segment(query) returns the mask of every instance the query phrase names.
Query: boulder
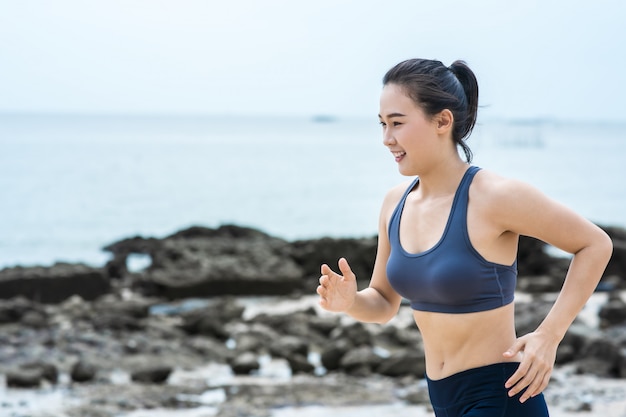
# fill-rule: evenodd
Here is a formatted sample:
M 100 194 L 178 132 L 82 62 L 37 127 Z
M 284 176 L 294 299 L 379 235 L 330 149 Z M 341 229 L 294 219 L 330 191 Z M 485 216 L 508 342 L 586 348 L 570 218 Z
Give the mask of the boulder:
M 377 245 L 377 237 L 359 238 L 334 238 L 326 237 L 321 239 L 303 240 L 292 242 L 291 255 L 296 263 L 302 268 L 305 279 L 303 283 L 303 290 L 308 293 L 314 293 L 319 283 L 320 270 L 321 264 L 327 263 L 333 270 L 338 271 L 337 262 L 339 258 L 345 257 L 348 261 L 357 278 L 357 283 L 360 289 L 367 287 L 372 274 Z
M 289 255 L 289 244 L 284 240 L 270 236 L 258 230 L 230 225 L 226 225 L 215 229 L 194 226 L 157 241 L 137 238 L 110 245 L 104 249 L 114 252 L 113 264 L 117 265 L 116 273 L 122 273 L 126 258 L 131 253 L 147 253 L 152 259 L 151 265 L 144 271 L 135 275 L 137 287 L 147 294 L 174 299 L 228 295 L 281 295 L 293 293 L 301 287 L 302 279 L 302 270 Z
M 0 298 L 8 299 L 20 296 L 42 303 L 54 304 L 59 303 L 76 294 L 86 300 L 93 300 L 109 292 L 112 287 L 102 268 L 95 268 L 82 264 L 57 263 L 50 267 L 17 267 L 7 268 L 0 271 Z

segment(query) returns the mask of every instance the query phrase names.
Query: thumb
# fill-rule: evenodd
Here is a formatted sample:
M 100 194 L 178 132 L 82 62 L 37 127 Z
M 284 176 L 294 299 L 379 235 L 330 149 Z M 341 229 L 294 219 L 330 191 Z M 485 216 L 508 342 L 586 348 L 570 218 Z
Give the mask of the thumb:
M 344 279 L 348 279 L 352 280 L 356 279 L 355 275 L 352 271 L 349 265 L 347 260 L 344 258 L 340 258 L 338 262 L 338 265 L 341 272 L 344 277 Z
M 513 357 L 523 350 L 525 343 L 522 339 L 517 339 L 515 343 L 506 351 L 503 354 L 503 356 L 508 357 L 508 358 Z

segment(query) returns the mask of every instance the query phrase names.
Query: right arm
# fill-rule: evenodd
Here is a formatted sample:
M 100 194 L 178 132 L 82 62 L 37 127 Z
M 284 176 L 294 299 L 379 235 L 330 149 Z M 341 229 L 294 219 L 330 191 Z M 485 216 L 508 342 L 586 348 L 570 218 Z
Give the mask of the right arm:
M 404 188 L 396 187 L 386 195 L 379 218 L 377 252 L 372 277 L 368 288 L 357 292 L 356 278 L 345 258 L 341 258 L 338 264 L 341 274 L 336 273 L 326 264 L 322 265 L 321 270 L 320 284 L 317 289 L 320 299 L 319 303 L 322 308 L 335 312 L 344 312 L 360 322 L 385 323 L 392 319 L 398 312 L 402 297 L 394 291 L 388 281 L 386 273 L 386 266 L 390 251 L 390 247 L 388 235 L 388 222 Z

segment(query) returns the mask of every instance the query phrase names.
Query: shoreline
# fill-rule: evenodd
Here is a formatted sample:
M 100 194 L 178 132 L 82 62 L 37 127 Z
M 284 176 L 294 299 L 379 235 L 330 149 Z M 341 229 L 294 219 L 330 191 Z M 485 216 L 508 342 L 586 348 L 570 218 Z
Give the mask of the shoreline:
M 287 241 L 254 229 L 228 225 L 215 229 L 192 227 L 161 239 L 133 237 L 108 245 L 111 259 L 102 269 L 74 264 L 57 264 L 51 267 L 11 268 L 0 271 L 0 326 L 0 405 L 18 415 L 49 417 L 55 403 L 61 410 L 54 417 L 141 417 L 144 410 L 161 410 L 169 416 L 191 417 L 196 410 L 199 417 L 286 417 L 293 413 L 313 417 L 325 410 L 341 417 L 378 407 L 381 417 L 422 409 L 427 417 L 428 399 L 423 378 L 425 372 L 423 342 L 406 302 L 388 326 L 365 324 L 321 310 L 315 293 L 320 263 L 341 254 L 352 260 L 353 271 L 359 276 L 368 276 L 376 246 L 376 238 Z M 605 277 L 558 348 L 554 377 L 545 396 L 555 416 L 602 411 L 604 417 L 623 417 L 622 399 L 626 398 L 626 288 L 623 284 L 625 252 L 618 248 Z M 518 288 L 516 292 L 516 333 L 532 331 L 543 318 L 561 287 L 568 260 L 551 256 L 540 241 L 525 239 L 520 241 Z M 625 241 L 626 230 L 612 231 L 620 245 Z

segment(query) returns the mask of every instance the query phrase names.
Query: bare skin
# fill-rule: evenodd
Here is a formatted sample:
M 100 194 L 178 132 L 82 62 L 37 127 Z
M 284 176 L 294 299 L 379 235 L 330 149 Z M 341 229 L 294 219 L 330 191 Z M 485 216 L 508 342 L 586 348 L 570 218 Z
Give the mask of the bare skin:
M 497 309 L 473 313 L 455 314 L 414 311 L 413 315 L 424 339 L 427 375 L 432 379 L 440 379 L 468 369 L 500 362 L 520 362 L 518 369 L 505 385 L 511 396 L 523 391 L 520 401 L 525 401 L 543 391 L 547 385 L 554 365 L 556 350 L 565 333 L 594 290 L 612 253 L 612 243 L 606 234 L 595 225 L 526 184 L 501 177 L 487 170 L 480 170 L 470 186 L 467 222 L 472 246 L 488 261 L 508 265 L 514 263 L 519 235 L 533 236 L 574 255 L 561 292 L 549 314 L 534 332 L 517 337 L 515 333 L 513 303 Z M 406 175 L 419 175 L 420 183 L 407 197 L 400 226 L 400 242 L 407 252 L 418 253 L 433 247 L 441 238 L 450 212 L 453 196 L 468 165 L 460 159 L 450 135 L 454 119 L 447 109 L 430 119 L 398 86 L 392 84 L 385 87 L 381 96 L 381 122 L 384 134 L 384 143 L 393 154 L 401 172 Z M 330 311 L 346 313 L 359 321 L 385 323 L 398 313 L 402 297 L 394 291 L 387 280 L 386 266 L 390 248 L 387 232 L 391 215 L 409 182 L 391 189 L 383 203 L 380 216 L 377 254 L 369 287 L 357 292 L 356 279 L 345 258 L 338 260 L 339 274 L 323 264 L 317 292 L 320 296 L 319 306 Z

